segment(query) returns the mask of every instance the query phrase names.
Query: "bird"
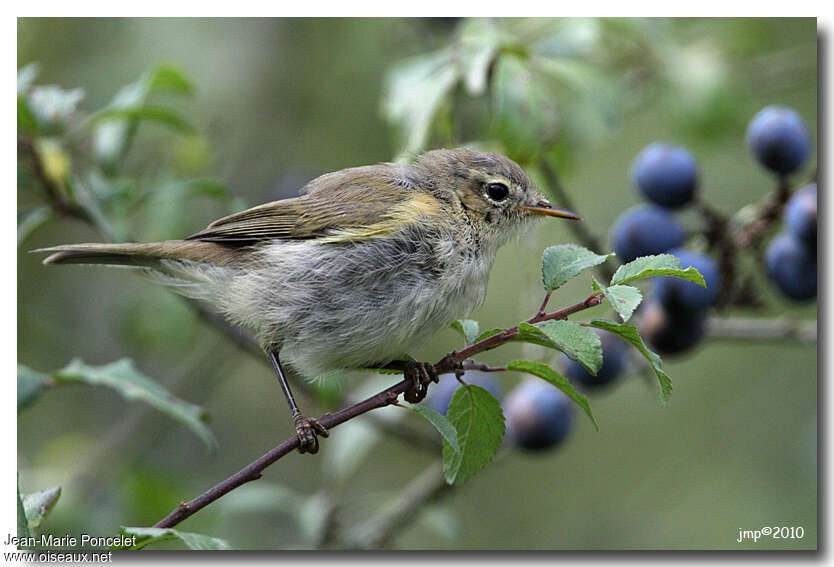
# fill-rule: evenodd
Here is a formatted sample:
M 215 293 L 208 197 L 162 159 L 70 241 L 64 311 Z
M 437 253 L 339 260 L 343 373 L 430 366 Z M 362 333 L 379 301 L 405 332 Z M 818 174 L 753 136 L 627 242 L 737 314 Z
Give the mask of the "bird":
M 316 419 L 303 415 L 295 400 L 287 378 L 287 368 L 308 379 L 343 368 L 400 368 L 411 384 L 403 397 L 414 404 L 424 398 L 429 382 L 438 380 L 433 365 L 405 359 L 404 354 L 426 342 L 437 331 L 465 315 L 485 300 L 489 274 L 499 248 L 543 216 L 580 220 L 579 215 L 552 205 L 521 166 L 504 155 L 467 148 L 427 150 L 409 164 L 387 163 L 343 169 L 317 177 L 302 187 L 297 197 L 265 203 L 222 218 L 185 239 L 145 243 L 88 243 L 59 245 L 35 251 L 50 253 L 43 264 L 100 264 L 141 269 L 158 282 L 187 297 L 208 303 L 231 323 L 250 331 L 271 361 L 291 411 L 301 453 L 317 453 L 320 437 L 329 433 Z

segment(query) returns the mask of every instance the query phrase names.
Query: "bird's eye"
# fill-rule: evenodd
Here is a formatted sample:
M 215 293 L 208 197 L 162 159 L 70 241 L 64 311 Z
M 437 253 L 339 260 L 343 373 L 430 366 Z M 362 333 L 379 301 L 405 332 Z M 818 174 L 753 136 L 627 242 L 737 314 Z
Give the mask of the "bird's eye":
M 502 183 L 490 183 L 486 185 L 486 192 L 488 197 L 492 200 L 498 202 L 505 200 L 509 196 L 509 191 L 506 185 Z

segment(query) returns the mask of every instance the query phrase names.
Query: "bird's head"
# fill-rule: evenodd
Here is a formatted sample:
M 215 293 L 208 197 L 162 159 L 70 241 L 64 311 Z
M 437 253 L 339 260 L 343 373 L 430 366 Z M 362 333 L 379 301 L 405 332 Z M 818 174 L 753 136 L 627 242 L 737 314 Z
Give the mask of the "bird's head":
M 482 232 L 491 235 L 501 243 L 533 219 L 545 216 L 581 220 L 575 213 L 555 207 L 547 200 L 526 172 L 514 161 L 499 154 L 464 148 L 449 150 L 433 150 L 422 155 L 414 165 L 424 171 L 424 177 L 434 178 L 432 190 L 438 197 L 453 200 Z

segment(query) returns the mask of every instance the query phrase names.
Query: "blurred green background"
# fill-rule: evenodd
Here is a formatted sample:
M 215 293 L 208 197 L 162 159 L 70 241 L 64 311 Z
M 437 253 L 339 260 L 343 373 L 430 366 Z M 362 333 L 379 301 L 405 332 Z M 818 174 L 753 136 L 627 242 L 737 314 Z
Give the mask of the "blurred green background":
M 465 485 L 448 491 L 398 531 L 388 545 L 404 549 L 719 549 L 816 548 L 817 540 L 817 346 L 799 343 L 709 340 L 688 356 L 663 359 L 676 388 L 670 405 L 660 408 L 653 384 L 637 374 L 590 398 L 601 430 L 578 418 L 572 437 L 555 451 L 537 455 L 510 453 Z M 228 187 L 236 199 L 178 198 L 160 192 L 132 223 L 142 239 L 179 238 L 236 208 L 291 195 L 319 173 L 396 158 L 404 146 L 382 111 L 387 73 L 404 60 L 446 46 L 466 22 L 450 19 L 272 19 L 268 20 L 122 19 L 19 19 L 18 64 L 39 63 L 38 83 L 84 88 L 83 111 L 102 108 L 120 88 L 160 62 L 174 64 L 194 80 L 194 97 L 165 99 L 205 135 L 181 135 L 153 125 L 141 128 L 125 168 L 150 187 L 170 177 L 210 176 Z M 126 357 L 180 397 L 208 408 L 221 450 L 211 457 L 196 437 L 166 417 L 104 389 L 78 385 L 51 390 L 18 415 L 18 456 L 22 492 L 60 485 L 64 494 L 45 525 L 51 533 L 113 534 L 120 525 L 149 525 L 289 436 L 289 413 L 269 366 L 241 351 L 197 317 L 187 303 L 131 273 L 109 269 L 45 267 L 27 250 L 52 244 L 101 240 L 96 232 L 75 220 L 48 222 L 21 244 L 18 257 L 18 361 L 43 372 L 62 367 L 75 355 L 94 365 Z M 749 156 L 743 139 L 747 122 L 761 107 L 778 102 L 798 109 L 816 140 L 817 108 L 816 20 L 812 19 L 709 19 L 664 21 L 574 20 L 505 23 L 510 33 L 552 28 L 555 50 L 605 68 L 618 104 L 596 112 L 591 90 L 565 89 L 555 103 L 563 120 L 553 157 L 564 185 L 591 229 L 604 236 L 619 213 L 639 202 L 628 175 L 631 161 L 646 144 L 658 140 L 687 145 L 699 161 L 703 199 L 729 212 L 765 197 L 775 183 Z M 245 549 L 309 548 L 322 540 L 322 517 L 344 530 L 373 513 L 440 455 L 373 431 L 361 426 L 334 429 L 318 457 L 292 455 L 269 469 L 258 483 L 232 494 L 181 524 L 181 529 L 219 536 Z M 540 305 L 539 256 L 546 246 L 575 240 L 563 223 L 551 222 L 500 251 L 485 304 L 472 316 L 485 328 L 511 325 L 528 316 Z M 488 139 L 495 133 L 486 101 L 460 91 L 455 108 L 439 112 L 480 118 L 433 129 L 428 146 Z M 739 530 L 766 526 L 803 526 L 805 539 L 735 543 Z M 754 315 L 815 319 L 816 305 L 798 307 L 783 300 L 764 283 L 766 309 Z M 414 356 L 433 361 L 459 343 L 453 331 L 443 331 Z M 487 363 L 521 355 L 549 362 L 553 356 L 531 346 L 513 345 L 483 356 Z M 367 388 L 396 379 L 350 374 L 334 383 L 343 393 Z M 551 304 L 571 304 L 588 294 L 584 279 L 561 288 Z M 322 400 L 300 395 L 310 415 L 329 409 Z M 415 416 L 401 416 L 410 428 L 426 427 Z M 519 375 L 502 375 L 508 391 Z M 684 215 L 684 222 L 693 229 L 698 219 Z M 812 165 L 796 178 L 807 179 Z

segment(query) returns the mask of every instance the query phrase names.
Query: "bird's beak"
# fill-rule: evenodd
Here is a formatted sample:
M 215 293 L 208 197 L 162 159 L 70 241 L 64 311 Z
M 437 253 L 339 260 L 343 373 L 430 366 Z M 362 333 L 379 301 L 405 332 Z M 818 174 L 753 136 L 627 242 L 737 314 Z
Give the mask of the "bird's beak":
M 546 201 L 540 201 L 534 206 L 518 206 L 518 210 L 528 211 L 540 215 L 564 218 L 575 220 L 583 220 L 580 216 L 568 210 L 558 208 Z

